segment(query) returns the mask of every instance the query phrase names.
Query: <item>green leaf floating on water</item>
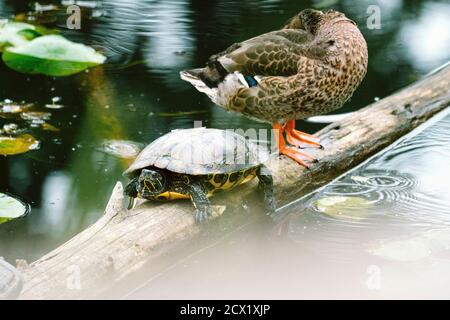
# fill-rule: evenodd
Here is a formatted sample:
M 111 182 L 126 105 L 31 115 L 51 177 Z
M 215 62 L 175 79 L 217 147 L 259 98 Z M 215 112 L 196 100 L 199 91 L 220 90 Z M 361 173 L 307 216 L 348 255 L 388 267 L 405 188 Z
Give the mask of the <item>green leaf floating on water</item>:
M 29 206 L 21 201 L 6 194 L 0 193 L 0 224 L 23 216 L 29 212 Z
M 0 20 L 0 51 L 4 50 L 6 47 L 13 46 L 19 46 L 24 45 L 30 40 L 43 34 L 34 26 L 26 23 L 16 22 L 10 22 L 6 20 Z
M 84 45 L 72 42 L 59 35 L 46 35 L 34 39 L 23 45 L 15 47 L 8 47 L 4 52 L 2 58 L 7 66 L 19 72 L 31 74 L 44 74 L 50 76 L 68 76 L 82 71 L 90 67 L 96 66 L 103 63 L 106 58 L 101 54 L 96 52 L 94 49 Z
M 24 134 L 16 137 L 6 137 L 0 136 L 0 155 L 13 155 L 27 152 L 33 150 L 37 148 L 39 144 L 34 137 L 28 134 Z
M 330 196 L 321 198 L 315 201 L 314 204 L 317 210 L 335 218 L 350 219 L 355 219 L 357 220 L 365 218 L 367 214 L 367 210 L 373 206 L 367 199 L 361 197 L 351 196 Z

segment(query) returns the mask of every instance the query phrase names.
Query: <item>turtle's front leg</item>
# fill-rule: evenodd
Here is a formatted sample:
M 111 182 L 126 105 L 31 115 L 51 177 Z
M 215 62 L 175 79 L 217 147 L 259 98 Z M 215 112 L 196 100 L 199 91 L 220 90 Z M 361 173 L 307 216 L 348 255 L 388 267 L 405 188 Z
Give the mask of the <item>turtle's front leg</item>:
M 271 213 L 275 212 L 277 206 L 273 188 L 273 179 L 270 171 L 265 165 L 261 165 L 258 169 L 257 173 L 256 173 L 259 180 L 259 184 L 258 187 L 263 191 L 266 209 Z
M 195 220 L 200 223 L 205 222 L 211 217 L 212 213 L 212 209 L 211 204 L 207 196 L 207 192 L 200 182 L 196 181 L 192 181 L 188 187 L 187 193 L 190 195 L 193 204 L 196 209 L 196 212 L 194 216 Z
M 125 188 L 124 192 L 129 198 L 129 203 L 127 209 L 129 210 L 133 209 L 135 202 L 136 197 L 137 199 L 138 194 L 137 190 L 138 182 L 138 177 L 135 177 L 129 182 Z

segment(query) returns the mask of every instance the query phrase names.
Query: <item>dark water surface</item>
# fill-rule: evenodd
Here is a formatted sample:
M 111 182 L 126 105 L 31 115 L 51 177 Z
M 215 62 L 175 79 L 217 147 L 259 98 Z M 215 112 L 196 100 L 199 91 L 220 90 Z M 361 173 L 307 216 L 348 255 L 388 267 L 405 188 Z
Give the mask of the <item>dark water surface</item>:
M 268 128 L 264 125 L 237 115 L 230 115 L 215 107 L 207 98 L 179 79 L 178 70 L 202 65 L 209 56 L 233 43 L 281 27 L 286 20 L 306 7 L 331 7 L 344 12 L 357 22 L 368 42 L 370 58 L 368 75 L 353 97 L 340 112 L 356 110 L 410 83 L 447 60 L 450 52 L 449 29 L 450 7 L 446 1 L 375 1 L 381 8 L 381 30 L 371 30 L 366 27 L 367 7 L 374 1 L 279 1 L 275 0 L 219 1 L 184 0 L 170 1 L 139 1 L 111 0 L 94 2 L 97 8 L 82 23 L 82 31 L 70 31 L 64 28 L 64 19 L 58 18 L 55 24 L 68 39 L 82 42 L 95 47 L 108 57 L 107 65 L 69 78 L 53 78 L 18 74 L 0 64 L 0 100 L 23 101 L 34 104 L 36 110 L 51 113 L 47 122 L 61 131 L 57 132 L 34 128 L 25 120 L 0 118 L 0 126 L 15 123 L 33 134 L 40 142 L 40 149 L 21 155 L 0 157 L 0 191 L 6 191 L 21 197 L 32 205 L 32 214 L 25 218 L 0 225 L 0 254 L 11 260 L 18 258 L 35 259 L 68 239 L 94 221 L 100 216 L 115 182 L 130 161 L 104 151 L 105 140 L 129 140 L 143 145 L 172 129 L 193 127 L 193 120 L 201 120 L 205 126 L 221 128 Z M 433 214 L 435 220 L 447 215 L 442 205 L 433 194 L 425 194 L 404 203 L 392 201 L 392 189 L 387 189 L 379 194 L 379 198 L 369 192 L 363 196 L 375 202 L 395 203 L 394 212 L 413 223 L 426 224 L 430 221 L 421 219 L 423 206 L 436 209 Z M 380 177 L 362 181 L 358 188 L 370 188 L 370 184 L 379 183 L 395 184 L 401 190 L 418 185 L 416 172 L 401 171 L 403 175 L 397 175 L 398 167 Z M 29 10 L 31 1 L 4 1 L 0 2 L 0 17 L 6 17 Z M 327 227 L 338 223 L 314 212 L 323 220 L 316 235 L 318 240 Z M 310 133 L 320 129 L 322 125 L 301 122 L 302 128 Z M 350 241 L 345 232 L 328 236 L 341 242 Z M 45 108 L 54 98 L 60 98 L 61 109 Z M 425 162 L 423 170 L 434 171 L 433 165 Z M 410 205 L 410 213 L 401 210 L 401 205 Z M 294 223 L 300 229 L 303 222 Z M 298 231 L 291 235 L 294 240 Z

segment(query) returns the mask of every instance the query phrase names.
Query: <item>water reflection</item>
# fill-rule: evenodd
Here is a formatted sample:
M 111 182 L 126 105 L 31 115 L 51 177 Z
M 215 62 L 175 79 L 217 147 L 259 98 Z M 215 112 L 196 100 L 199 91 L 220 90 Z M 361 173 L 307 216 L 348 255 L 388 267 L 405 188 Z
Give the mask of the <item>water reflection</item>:
M 405 43 L 407 55 L 414 61 L 417 68 L 423 71 L 429 70 L 433 65 L 434 61 L 440 61 L 445 62 L 450 57 L 450 22 L 448 18 L 450 14 L 450 7 L 442 3 L 426 3 L 423 9 L 424 13 L 418 20 L 408 21 L 404 24 L 399 35 L 401 43 Z
M 330 259 L 349 262 L 359 255 L 358 251 L 371 250 L 372 242 L 384 239 L 388 246 L 376 250 L 377 256 L 389 259 L 397 255 L 402 256 L 407 251 L 409 255 L 417 250 L 420 257 L 420 249 L 427 245 L 426 241 L 420 237 L 409 243 L 409 247 L 402 242 L 397 246 L 391 243 L 402 237 L 414 237 L 415 233 L 444 228 L 450 226 L 450 205 L 448 173 L 448 160 L 450 156 L 450 137 L 447 133 L 450 127 L 450 116 L 448 116 L 413 138 L 407 140 L 358 169 L 347 174 L 322 190 L 310 196 L 308 200 L 290 208 L 283 222 L 287 237 L 302 246 L 306 246 L 311 250 Z M 325 216 L 312 204 L 319 199 L 337 195 L 344 197 L 364 197 L 371 207 L 354 205 L 338 208 L 345 213 L 338 218 Z M 351 219 L 351 212 L 357 212 L 360 220 Z M 450 231 L 441 232 L 441 241 L 448 241 L 442 235 L 448 235 Z
M 31 227 L 31 232 L 38 234 L 52 234 L 56 236 L 62 232 L 60 225 L 64 225 L 68 224 L 64 221 L 70 217 L 65 214 L 68 207 L 72 183 L 71 178 L 62 172 L 54 172 L 48 176 L 44 182 L 43 189 L 43 196 L 41 214 L 36 216 L 34 222 Z

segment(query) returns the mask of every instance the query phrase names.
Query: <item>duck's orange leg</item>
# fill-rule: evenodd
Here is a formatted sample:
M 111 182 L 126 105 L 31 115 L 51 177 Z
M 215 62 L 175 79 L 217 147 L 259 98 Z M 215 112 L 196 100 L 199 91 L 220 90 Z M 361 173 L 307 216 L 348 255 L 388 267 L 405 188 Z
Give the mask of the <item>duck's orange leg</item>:
M 306 168 L 307 168 L 311 167 L 304 161 L 306 160 L 310 160 L 315 161 L 315 159 L 311 156 L 305 153 L 294 147 L 287 147 L 283 136 L 283 132 L 285 132 L 286 127 L 281 125 L 277 123 L 275 123 L 272 128 L 278 131 L 277 141 L 278 145 L 279 153 L 287 156 Z
M 285 123 L 284 129 L 286 133 L 286 139 L 288 142 L 290 144 L 297 147 L 303 147 L 304 144 L 314 147 L 319 148 L 323 148 L 320 142 L 319 138 L 313 136 L 295 129 L 295 120 L 290 120 Z

